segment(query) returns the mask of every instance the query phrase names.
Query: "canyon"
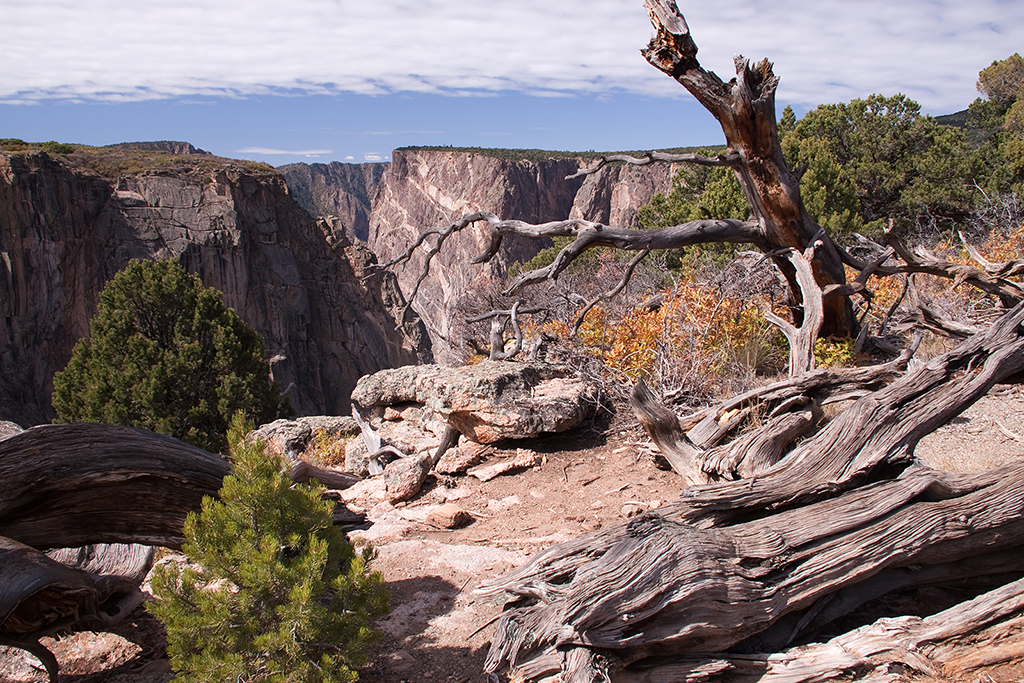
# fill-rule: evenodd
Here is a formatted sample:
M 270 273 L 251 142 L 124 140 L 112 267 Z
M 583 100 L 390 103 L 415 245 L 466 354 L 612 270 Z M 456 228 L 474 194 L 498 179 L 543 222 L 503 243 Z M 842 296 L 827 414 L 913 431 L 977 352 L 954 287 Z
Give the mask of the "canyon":
M 576 217 L 617 225 L 635 225 L 637 210 L 657 192 L 668 192 L 675 167 L 612 167 L 584 178 L 566 179 L 593 159 L 584 155 L 535 160 L 491 151 L 413 148 L 395 150 L 390 164 L 293 164 L 279 169 L 215 157 L 186 143 L 130 143 L 122 148 L 177 155 L 172 164 L 107 175 L 76 164 L 76 159 L 37 151 L 0 153 L 0 417 L 26 426 L 52 421 L 52 376 L 65 365 L 77 340 L 87 335 L 102 286 L 132 259 L 175 258 L 210 286 L 222 291 L 225 302 L 264 337 L 273 376 L 299 414 L 348 414 L 350 393 L 359 377 L 386 368 L 433 361 L 452 362 L 465 352 L 449 344 L 450 328 L 464 298 L 478 291 L 493 291 L 511 265 L 531 258 L 549 242 L 507 239 L 497 258 L 482 267 L 468 264 L 488 243 L 482 229 L 469 228 L 451 237 L 408 308 L 404 297 L 421 275 L 421 256 L 388 272 L 371 267 L 399 256 L 423 229 L 446 225 L 466 212 L 483 210 L 534 223 Z
M 350 239 L 363 240 L 382 263 L 401 256 L 423 230 L 446 226 L 469 212 L 490 211 L 501 218 L 537 223 L 577 218 L 618 226 L 636 227 L 639 208 L 648 203 L 656 192 L 667 193 L 678 167 L 669 163 L 650 166 L 610 166 L 598 173 L 579 178 L 566 178 L 594 162 L 594 155 L 560 156 L 539 159 L 513 150 L 470 150 L 426 148 L 395 149 L 391 164 L 293 164 L 280 169 L 300 202 L 315 215 L 338 215 Z M 470 265 L 470 261 L 485 250 L 490 240 L 488 229 L 478 223 L 448 237 L 443 250 L 435 257 L 412 306 L 426 326 L 436 357 L 440 362 L 455 362 L 466 355 L 451 330 L 467 298 L 494 291 L 513 264 L 527 261 L 552 243 L 548 240 L 531 241 L 520 237 L 506 237 L 496 258 L 483 265 Z M 424 256 L 421 251 L 394 269 L 403 292 L 410 293 L 424 269 Z M 359 185 L 361 201 L 359 211 L 350 211 L 353 179 L 375 175 L 381 166 L 378 182 Z

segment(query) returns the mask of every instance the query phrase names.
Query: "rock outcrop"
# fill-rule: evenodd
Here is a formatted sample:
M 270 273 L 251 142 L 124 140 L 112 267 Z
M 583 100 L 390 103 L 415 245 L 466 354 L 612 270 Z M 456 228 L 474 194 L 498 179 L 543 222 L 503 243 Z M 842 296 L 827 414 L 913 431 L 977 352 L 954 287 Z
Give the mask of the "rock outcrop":
M 265 338 L 273 375 L 300 414 L 347 414 L 350 392 L 360 376 L 385 368 L 431 360 L 430 344 L 421 325 L 411 316 L 403 327 L 395 322 L 395 312 L 405 304 L 393 275 L 385 274 L 362 280 L 373 254 L 352 244 L 334 225 L 315 221 L 289 197 L 284 180 L 278 173 L 254 171 L 229 162 L 211 168 L 209 163 L 191 170 L 150 172 L 110 180 L 77 171 L 41 152 L 0 155 L 0 418 L 28 425 L 49 421 L 54 416 L 49 404 L 53 374 L 65 366 L 75 341 L 86 334 L 102 286 L 131 259 L 175 258 L 224 294 L 225 302 Z
M 357 164 L 332 162 L 328 164 L 290 164 L 277 168 L 285 178 L 294 199 L 314 217 L 337 216 L 350 240 L 367 241 L 372 205 L 382 177 L 389 163 L 371 163 Z
M 470 440 L 480 443 L 492 443 L 506 439 L 532 438 L 545 433 L 568 431 L 594 414 L 599 402 L 599 391 L 593 384 L 577 376 L 566 367 L 540 362 L 485 361 L 476 365 L 452 368 L 435 365 L 426 365 L 385 370 L 360 379 L 351 399 L 362 408 L 384 411 L 385 407 L 413 403 L 422 405 Z

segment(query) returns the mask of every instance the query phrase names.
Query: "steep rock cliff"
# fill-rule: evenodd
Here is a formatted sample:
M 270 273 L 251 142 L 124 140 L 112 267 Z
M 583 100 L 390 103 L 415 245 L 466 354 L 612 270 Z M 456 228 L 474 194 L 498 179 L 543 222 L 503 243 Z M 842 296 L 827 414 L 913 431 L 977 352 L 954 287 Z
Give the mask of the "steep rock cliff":
M 462 151 L 403 149 L 394 151 L 392 164 L 384 174 L 374 201 L 368 239 L 370 247 L 384 262 L 401 253 L 424 229 L 446 225 L 467 211 L 488 210 L 505 219 L 518 219 L 533 223 L 579 218 L 620 226 L 636 227 L 639 208 L 648 203 L 656 192 L 668 193 L 677 165 L 612 166 L 582 179 L 565 179 L 594 160 L 583 158 L 554 158 L 542 161 L 513 161 L 484 154 Z M 413 305 L 427 325 L 438 359 L 444 362 L 458 355 L 452 352 L 449 332 L 460 301 L 468 292 L 492 290 L 496 280 L 503 280 L 510 265 L 529 259 L 551 242 L 506 238 L 498 257 L 486 266 L 471 265 L 469 261 L 488 245 L 488 229 L 478 225 L 450 238 L 431 268 Z M 420 254 L 409 263 L 396 269 L 404 293 L 409 293 L 422 269 L 423 259 Z
M 388 163 L 355 164 L 332 162 L 328 164 L 311 164 L 297 163 L 278 167 L 278 171 L 283 174 L 294 199 L 313 216 L 335 216 L 339 218 L 350 239 L 367 240 L 373 199 Z
M 637 227 L 639 208 L 648 204 L 656 193 L 667 194 L 671 189 L 671 180 L 680 167 L 675 164 L 658 164 L 646 166 L 629 166 L 620 164 L 606 167 L 596 174 L 588 175 L 576 195 L 569 217 L 583 219 L 620 227 Z
M 0 417 L 28 425 L 49 420 L 53 415 L 49 402 L 53 374 L 66 364 L 75 341 L 86 334 L 102 286 L 132 258 L 177 258 L 208 285 L 223 291 L 225 301 L 265 338 L 274 376 L 300 413 L 346 414 L 350 393 L 361 374 L 432 358 L 423 326 L 413 319 L 400 329 L 393 313 L 404 305 L 394 277 L 375 275 L 364 283 L 360 277 L 373 255 L 352 245 L 338 225 L 315 221 L 292 200 L 280 174 L 254 172 L 226 162 L 221 168 L 154 172 L 122 177 L 116 183 L 76 171 L 43 153 L 0 155 Z
M 458 151 L 396 150 L 380 184 L 370 222 L 368 245 L 383 262 L 400 254 L 425 229 L 444 226 L 468 212 L 487 210 L 507 219 L 518 219 L 534 223 L 567 218 L 582 180 L 565 180 L 580 167 L 576 159 L 553 159 L 539 162 L 517 161 Z M 489 243 L 489 230 L 479 224 L 451 236 L 432 264 L 428 278 L 422 284 L 414 305 L 427 326 L 436 352 L 447 345 L 452 315 L 463 295 L 474 290 L 485 290 L 504 277 L 511 264 L 532 258 L 539 250 L 551 244 L 548 240 L 534 241 L 521 238 L 505 239 L 497 257 L 486 265 L 470 265 L 469 260 L 483 252 Z M 404 292 L 410 292 L 424 265 L 421 252 L 408 263 L 394 269 Z M 448 360 L 445 354 L 440 354 L 439 360 Z

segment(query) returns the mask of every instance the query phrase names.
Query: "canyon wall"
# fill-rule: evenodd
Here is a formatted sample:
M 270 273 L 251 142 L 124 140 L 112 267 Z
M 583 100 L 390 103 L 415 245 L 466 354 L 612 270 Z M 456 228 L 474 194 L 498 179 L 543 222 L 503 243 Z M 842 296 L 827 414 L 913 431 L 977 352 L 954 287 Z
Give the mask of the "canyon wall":
M 86 334 L 102 286 L 131 259 L 175 258 L 224 295 L 225 302 L 264 337 L 274 377 L 300 414 L 347 414 L 350 393 L 360 375 L 433 358 L 425 331 L 413 314 L 404 326 L 395 323 L 395 314 L 404 304 L 394 275 L 380 274 L 361 279 L 374 255 L 351 242 L 337 221 L 317 221 L 295 203 L 279 173 L 254 171 L 235 164 L 132 175 L 113 181 L 77 171 L 44 153 L 0 154 L 0 418 L 28 425 L 48 421 L 54 416 L 49 403 L 53 374 L 65 366 L 75 341 Z
M 540 161 L 514 160 L 493 155 L 463 151 L 402 149 L 393 152 L 393 160 L 381 179 L 373 204 L 367 245 L 384 262 L 400 254 L 425 229 L 447 225 L 468 212 L 487 210 L 504 219 L 517 219 L 532 223 L 581 218 L 611 225 L 636 227 L 638 210 L 658 192 L 668 193 L 676 165 L 610 166 L 598 173 L 570 180 L 565 178 L 593 161 L 579 157 L 555 158 Z M 549 240 L 505 239 L 497 257 L 484 266 L 469 263 L 489 245 L 489 228 L 479 223 L 450 237 L 432 265 L 413 304 L 427 325 L 438 360 L 451 361 L 465 354 L 450 333 L 464 296 L 493 290 L 503 281 L 511 264 L 526 261 L 551 244 Z M 408 263 L 395 267 L 403 292 L 409 295 L 423 268 L 422 251 Z
M 388 163 L 371 163 L 357 164 L 332 162 L 328 164 L 310 164 L 298 163 L 277 167 L 284 177 L 295 200 L 313 216 L 334 216 L 339 219 L 350 239 L 367 241 L 372 203 Z
M 576 159 L 555 159 L 537 162 L 508 160 L 475 153 L 407 149 L 395 151 L 375 197 L 367 244 L 383 263 L 401 254 L 424 229 L 446 226 L 468 212 L 490 211 L 505 219 L 516 219 L 536 223 L 567 218 L 583 179 L 564 180 L 579 167 Z M 440 361 L 451 361 L 458 357 L 457 341 L 450 338 L 451 323 L 461 299 L 468 294 L 491 291 L 512 264 L 532 258 L 541 249 L 551 245 L 550 240 L 532 241 L 518 236 L 505 239 L 496 257 L 486 264 L 474 265 L 469 261 L 486 250 L 490 242 L 489 226 L 478 223 L 450 236 L 431 265 L 428 277 L 423 282 L 413 304 L 425 323 Z M 424 252 L 420 249 L 411 260 L 394 268 L 404 293 L 409 294 L 423 269 Z

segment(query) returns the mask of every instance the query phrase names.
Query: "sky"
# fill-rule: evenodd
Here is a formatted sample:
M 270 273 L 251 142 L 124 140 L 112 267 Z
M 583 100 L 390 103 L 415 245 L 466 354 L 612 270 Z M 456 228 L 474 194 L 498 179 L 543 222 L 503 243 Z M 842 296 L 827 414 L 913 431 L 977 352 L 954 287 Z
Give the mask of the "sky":
M 252 159 L 273 164 L 384 161 L 397 146 L 434 145 L 609 151 L 651 149 L 721 143 L 724 139 L 716 122 L 681 86 L 646 63 L 639 51 L 653 33 L 641 0 L 145 0 L 0 0 L 0 137 L 99 145 L 128 141 L 183 140 L 221 156 Z M 871 95 L 905 93 L 933 116 L 963 110 L 976 96 L 977 71 L 1024 48 L 1024 0 L 677 0 L 699 49 L 698 60 L 726 80 L 734 75 L 733 54 L 773 61 L 779 78 L 778 111 L 790 104 L 800 115 L 817 105 Z

